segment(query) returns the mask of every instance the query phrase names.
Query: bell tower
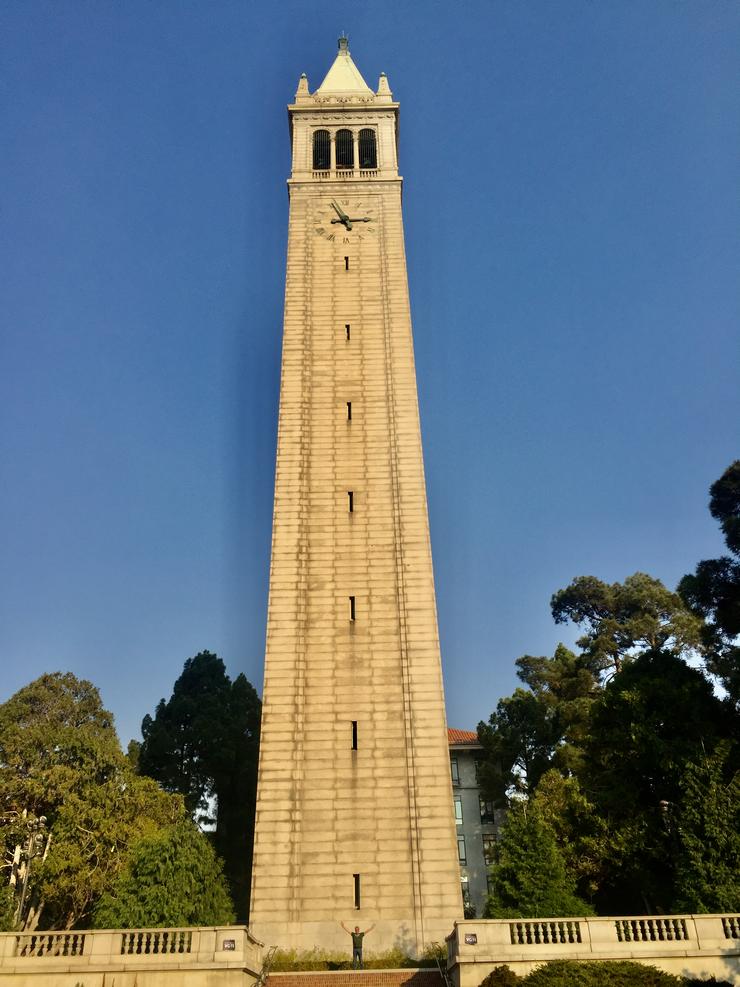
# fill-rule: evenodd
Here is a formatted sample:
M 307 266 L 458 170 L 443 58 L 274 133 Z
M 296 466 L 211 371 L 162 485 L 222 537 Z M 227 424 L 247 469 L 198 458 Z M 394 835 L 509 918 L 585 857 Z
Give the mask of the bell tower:
M 347 949 L 352 944 L 340 926 L 376 926 L 364 942 L 368 952 L 397 947 L 418 956 L 431 941 L 443 941 L 462 909 L 410 317 L 397 154 L 398 108 L 384 73 L 373 93 L 352 61 L 346 38 L 340 38 L 338 55 L 321 85 L 311 94 L 304 74 L 289 110 L 292 162 L 280 401 L 261 740 L 250 922 L 256 936 L 281 947 Z

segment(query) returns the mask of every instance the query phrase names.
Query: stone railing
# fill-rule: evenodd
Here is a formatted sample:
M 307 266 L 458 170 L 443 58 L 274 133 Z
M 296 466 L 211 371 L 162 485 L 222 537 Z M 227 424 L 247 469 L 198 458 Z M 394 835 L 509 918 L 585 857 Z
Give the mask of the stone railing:
M 594 960 L 599 959 L 631 959 L 654 965 L 673 973 L 697 976 L 714 976 L 740 985 L 740 915 L 728 915 L 687 915 L 648 917 L 589 917 L 504 920 L 469 920 L 458 922 L 447 940 L 448 970 L 457 987 L 476 987 L 495 966 L 506 964 L 522 976 L 541 963 L 554 959 Z
M 324 180 L 346 180 L 358 178 L 361 179 L 368 179 L 377 178 L 380 173 L 378 169 L 341 169 L 336 171 L 324 170 L 315 170 L 311 172 L 313 179 Z
M 40 987 L 60 987 L 68 982 L 62 975 L 68 973 L 71 987 L 85 971 L 99 973 L 137 971 L 138 987 L 147 987 L 147 970 L 158 987 L 163 983 L 180 984 L 185 971 L 237 969 L 244 973 L 243 984 L 247 987 L 257 979 L 262 966 L 262 943 L 255 939 L 245 926 L 124 930 L 101 930 L 72 932 L 0 933 L 0 981 L 5 974 L 32 976 L 32 982 Z

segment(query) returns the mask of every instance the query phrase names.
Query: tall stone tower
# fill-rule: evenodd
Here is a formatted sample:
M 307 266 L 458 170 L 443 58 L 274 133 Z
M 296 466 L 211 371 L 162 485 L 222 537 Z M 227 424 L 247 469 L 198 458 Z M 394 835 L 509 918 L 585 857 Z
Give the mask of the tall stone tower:
M 250 923 L 257 937 L 284 947 L 346 949 L 351 945 L 340 924 L 376 927 L 366 941 L 367 951 L 399 947 L 413 954 L 448 934 L 462 911 L 406 271 L 397 152 L 398 109 L 384 74 L 373 94 L 353 62 L 344 37 L 335 60 L 321 86 L 312 95 L 302 75 L 290 114 L 292 164 L 282 366 L 261 742 Z

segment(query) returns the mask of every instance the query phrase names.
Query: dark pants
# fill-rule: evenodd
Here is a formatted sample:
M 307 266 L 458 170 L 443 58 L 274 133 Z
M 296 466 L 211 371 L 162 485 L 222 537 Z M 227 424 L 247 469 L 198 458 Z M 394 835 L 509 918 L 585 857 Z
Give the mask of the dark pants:
M 353 947 L 353 969 L 363 969 L 362 958 L 362 947 Z

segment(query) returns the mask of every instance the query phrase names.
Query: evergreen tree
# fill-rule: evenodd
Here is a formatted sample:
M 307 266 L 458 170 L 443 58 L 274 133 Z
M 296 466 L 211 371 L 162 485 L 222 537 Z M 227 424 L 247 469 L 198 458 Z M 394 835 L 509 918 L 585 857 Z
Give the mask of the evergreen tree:
M 678 655 L 688 654 L 700 645 L 702 621 L 687 608 L 679 595 L 670 591 L 659 580 L 639 571 L 621 583 L 607 584 L 592 576 L 577 577 L 568 587 L 555 593 L 550 603 L 555 623 L 572 622 L 585 628 L 585 633 L 577 642 L 595 673 L 600 674 L 618 672 L 626 659 L 641 653 L 663 651 Z
M 596 898 L 600 912 L 622 914 L 670 910 L 673 897 L 676 848 L 663 823 L 662 804 L 680 804 L 682 779 L 687 765 L 730 735 L 731 727 L 726 706 L 714 694 L 711 686 L 700 670 L 691 667 L 673 653 L 646 653 L 630 662 L 609 682 L 593 709 L 591 731 L 584 749 L 584 768 L 579 777 L 585 794 L 608 824 L 615 853 L 608 877 Z
M 109 890 L 103 894 L 94 907 L 93 918 L 95 928 L 125 928 L 220 925 L 233 923 L 234 915 L 220 863 L 209 841 L 188 818 L 139 841 L 133 846 L 126 865 Z
M 611 832 L 607 821 L 599 815 L 595 806 L 583 793 L 576 777 L 565 777 L 556 770 L 550 770 L 541 778 L 531 802 L 552 830 L 565 863 L 567 872 L 574 877 L 578 895 L 588 901 L 592 901 L 602 885 L 616 857 L 620 855 L 615 845 L 618 834 Z
M 678 911 L 713 913 L 740 911 L 740 773 L 733 761 L 731 745 L 723 741 L 713 753 L 687 765 L 682 780 L 680 803 L 666 806 L 665 824 L 671 830 L 676 826 L 679 851 L 676 880 L 676 897 L 673 907 Z
M 706 653 L 707 667 L 711 673 L 719 677 L 735 704 L 740 709 L 740 581 L 740 460 L 736 460 L 710 488 L 710 512 L 720 523 L 730 555 L 699 562 L 694 573 L 683 577 L 677 590 L 695 614 L 706 621 L 702 630 Z
M 491 869 L 491 891 L 485 909 L 485 916 L 491 918 L 578 916 L 593 914 L 591 907 L 577 896 L 575 878 L 567 872 L 563 855 L 558 847 L 554 833 L 536 806 L 515 800 L 511 806 L 495 849 L 494 863 Z
M 231 887 L 239 919 L 245 922 L 248 915 L 260 726 L 261 704 L 255 690 L 242 674 L 231 682 L 221 658 L 205 650 L 186 661 L 169 700 L 161 700 L 153 717 L 145 716 L 142 725 L 143 741 L 138 751 L 130 749 L 128 758 L 137 758 L 139 772 L 155 779 L 168 791 L 182 794 L 189 809 L 200 822 L 215 822 L 213 838 L 215 848 L 224 861 L 226 875 Z M 215 818 L 210 817 L 215 806 Z

